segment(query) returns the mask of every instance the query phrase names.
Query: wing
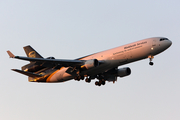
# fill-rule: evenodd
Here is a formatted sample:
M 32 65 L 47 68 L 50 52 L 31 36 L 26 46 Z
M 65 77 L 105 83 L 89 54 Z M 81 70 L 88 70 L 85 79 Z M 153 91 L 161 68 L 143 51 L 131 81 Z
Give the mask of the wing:
M 25 75 L 27 76 L 36 78 L 37 77 L 42 77 L 42 75 L 35 74 L 31 72 L 27 72 L 20 70 L 16 69 L 12 69 L 12 70 Z
M 59 59 L 50 59 L 38 58 L 24 57 L 20 56 L 16 56 L 9 51 L 6 52 L 9 54 L 10 58 L 13 58 L 23 60 L 32 62 L 36 62 L 36 64 L 42 64 L 46 66 L 50 66 L 50 67 L 58 65 L 65 67 L 76 67 L 80 66 L 79 67 L 83 65 L 85 61 L 83 60 L 75 60 Z

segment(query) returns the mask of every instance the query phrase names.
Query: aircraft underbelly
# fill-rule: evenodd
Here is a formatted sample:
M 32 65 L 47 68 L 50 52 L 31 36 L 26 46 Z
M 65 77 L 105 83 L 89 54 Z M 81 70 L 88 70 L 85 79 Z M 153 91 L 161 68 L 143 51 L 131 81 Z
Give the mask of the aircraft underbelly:
M 62 82 L 67 81 L 67 77 L 71 77 L 71 75 L 65 72 L 67 69 L 68 68 L 62 68 L 64 69 L 57 70 L 50 78 L 50 82 Z

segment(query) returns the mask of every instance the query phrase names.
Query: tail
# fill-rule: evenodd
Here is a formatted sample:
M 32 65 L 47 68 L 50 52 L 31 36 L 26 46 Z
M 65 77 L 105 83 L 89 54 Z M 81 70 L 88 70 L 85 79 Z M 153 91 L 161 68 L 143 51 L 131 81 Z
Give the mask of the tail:
M 41 66 L 36 64 L 36 62 L 30 62 L 29 64 L 22 66 L 21 70 L 22 69 L 24 71 L 32 72 L 36 72 L 44 68 L 44 67 Z M 36 58 L 43 58 L 40 54 L 29 45 L 22 48 L 24 49 L 24 50 L 27 56 L 27 57 Z M 12 57 L 13 55 L 12 56 L 9 52 L 8 55 L 9 53 Z
M 23 47 L 25 52 L 27 56 L 27 57 L 38 58 L 44 58 L 42 56 L 29 45 L 24 47 Z
M 43 72 L 42 69 L 46 68 L 42 66 L 38 63 L 36 62 L 30 62 L 30 63 L 25 65 L 21 67 L 21 70 L 15 69 L 11 69 L 14 71 L 22 74 L 28 76 L 29 81 L 32 82 L 46 82 L 45 76 L 46 77 L 48 76 L 46 75 L 47 76 L 40 74 Z M 36 58 L 43 58 L 42 56 L 29 45 L 24 47 L 23 47 L 25 52 L 27 56 L 27 57 Z M 7 51 L 8 54 L 10 58 L 15 58 L 16 56 L 9 51 Z

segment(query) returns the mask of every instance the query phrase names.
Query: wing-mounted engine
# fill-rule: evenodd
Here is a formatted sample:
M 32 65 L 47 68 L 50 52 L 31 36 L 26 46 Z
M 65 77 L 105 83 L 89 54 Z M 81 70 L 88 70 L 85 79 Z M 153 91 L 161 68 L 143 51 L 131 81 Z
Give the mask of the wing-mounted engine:
M 131 69 L 128 67 L 123 67 L 125 68 L 121 68 L 117 70 L 117 76 L 122 77 L 123 77 L 127 76 L 131 74 Z
M 127 76 L 131 74 L 131 69 L 129 67 L 125 67 L 123 68 L 119 68 L 121 69 L 114 68 L 102 74 L 99 74 L 97 77 L 97 79 L 100 81 L 96 81 L 95 84 L 95 85 L 102 86 L 100 85 L 105 85 L 105 81 L 113 82 L 113 84 L 116 80 L 117 82 L 117 77 L 123 77 Z
M 131 74 L 131 69 L 129 67 L 125 67 L 123 68 L 119 68 L 121 69 L 114 68 L 102 74 L 104 74 L 104 76 L 110 76 L 123 77 L 127 76 Z
M 82 69 L 89 69 L 99 66 L 99 61 L 96 59 L 93 59 L 85 61 L 84 65 L 81 66 Z

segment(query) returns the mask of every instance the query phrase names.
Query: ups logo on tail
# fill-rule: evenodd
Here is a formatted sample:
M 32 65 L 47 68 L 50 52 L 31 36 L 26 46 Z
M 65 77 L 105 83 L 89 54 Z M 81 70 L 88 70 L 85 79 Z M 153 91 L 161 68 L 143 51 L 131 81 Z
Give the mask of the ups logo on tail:
M 29 54 L 29 57 L 36 58 L 36 54 L 35 51 L 31 51 Z

